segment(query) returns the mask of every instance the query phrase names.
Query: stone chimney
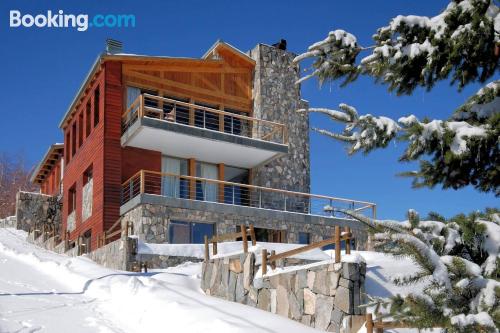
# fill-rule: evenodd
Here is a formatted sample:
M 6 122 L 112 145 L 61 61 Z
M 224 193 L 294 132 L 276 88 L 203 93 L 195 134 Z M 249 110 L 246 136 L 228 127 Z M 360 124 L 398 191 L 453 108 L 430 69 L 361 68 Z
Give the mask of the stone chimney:
M 250 57 L 256 61 L 253 96 L 254 100 L 254 117 L 277 122 L 285 124 L 288 131 L 289 145 L 289 151 L 287 155 L 265 164 L 255 169 L 252 175 L 252 182 L 256 185 L 309 193 L 310 189 L 309 113 L 296 113 L 297 109 L 306 107 L 308 103 L 300 98 L 300 86 L 295 84 L 299 77 L 300 69 L 291 63 L 296 54 L 275 47 L 263 44 L 259 44 L 249 52 Z

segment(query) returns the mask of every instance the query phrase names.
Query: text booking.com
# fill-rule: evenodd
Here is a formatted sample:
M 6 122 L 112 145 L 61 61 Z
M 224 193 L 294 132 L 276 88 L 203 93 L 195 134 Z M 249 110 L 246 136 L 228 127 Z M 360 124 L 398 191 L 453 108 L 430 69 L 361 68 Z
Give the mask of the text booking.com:
M 38 14 L 34 15 L 30 14 L 23 14 L 18 10 L 10 10 L 10 27 L 15 28 L 19 27 L 58 28 L 76 28 L 77 31 L 87 31 L 89 27 L 102 28 L 120 28 L 135 27 L 136 21 L 135 15 L 131 14 L 97 14 L 91 17 L 87 14 L 67 14 L 62 10 L 58 10 L 56 13 L 49 10 L 44 14 Z

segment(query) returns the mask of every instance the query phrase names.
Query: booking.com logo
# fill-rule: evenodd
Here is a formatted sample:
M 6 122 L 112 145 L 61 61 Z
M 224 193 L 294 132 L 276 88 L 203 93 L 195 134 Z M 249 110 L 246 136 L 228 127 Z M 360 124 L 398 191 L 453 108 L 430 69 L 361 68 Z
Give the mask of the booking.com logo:
M 89 15 L 85 14 L 80 14 L 76 15 L 72 14 L 65 14 L 62 9 L 55 13 L 50 10 L 48 10 L 46 14 L 39 14 L 35 15 L 27 14 L 22 15 L 19 10 L 10 10 L 10 27 L 14 28 L 21 27 L 56 28 L 75 28 L 79 31 L 87 31 L 89 27 L 104 28 L 112 28 L 135 27 L 136 21 L 135 15 L 131 14 L 99 14 L 95 15 L 89 19 Z

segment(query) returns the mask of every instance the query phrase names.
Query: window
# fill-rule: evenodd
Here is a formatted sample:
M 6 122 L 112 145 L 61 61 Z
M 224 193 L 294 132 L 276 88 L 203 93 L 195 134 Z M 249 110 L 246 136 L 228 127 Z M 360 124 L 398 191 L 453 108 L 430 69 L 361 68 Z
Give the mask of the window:
M 172 174 L 171 176 L 167 175 L 162 176 L 161 193 L 164 196 L 172 197 L 177 198 L 189 198 L 189 180 L 174 176 L 177 175 L 188 175 L 188 161 L 185 159 L 176 158 L 167 156 L 162 156 L 162 173 Z
M 199 200 L 209 201 L 216 202 L 218 197 L 218 185 L 216 182 L 202 181 L 196 181 L 196 199 Z M 218 166 L 214 164 L 207 163 L 201 162 L 196 162 L 196 176 L 207 179 L 211 179 L 218 180 Z
M 76 122 L 73 122 L 71 132 L 71 157 L 73 157 L 75 155 L 76 151 Z
M 95 128 L 98 124 L 100 119 L 100 93 L 99 86 L 95 88 L 94 95 L 94 126 Z
M 91 250 L 91 231 L 90 229 L 85 232 L 84 233 L 82 237 L 83 251 L 85 253 L 89 253 Z
M 224 202 L 230 204 L 239 205 L 243 205 L 250 206 L 250 193 L 248 187 L 242 187 L 234 185 L 224 185 Z M 249 170 L 230 166 L 224 166 L 224 181 L 232 182 L 234 183 L 249 184 Z
M 189 107 L 184 105 L 176 104 L 172 102 L 164 102 L 163 105 L 163 111 L 167 114 L 172 113 L 170 112 L 175 111 L 175 122 L 178 123 L 188 125 L 189 123 Z M 181 98 L 169 96 L 165 96 L 165 98 L 167 98 L 187 103 L 189 103 L 189 98 Z M 174 111 L 174 107 L 175 105 L 175 109 Z M 169 119 L 168 117 L 167 115 L 167 119 Z
M 83 184 L 84 184 L 82 192 L 82 220 L 84 221 L 88 219 L 92 215 L 93 201 L 93 170 L 91 165 L 83 174 Z
M 69 162 L 70 160 L 70 134 L 69 129 L 66 133 L 65 146 L 66 166 Z
M 78 136 L 79 140 L 78 143 L 78 147 L 81 147 L 83 142 L 83 128 L 84 124 L 83 117 L 83 112 L 80 112 L 78 118 L 78 131 L 79 135 Z
M 239 118 L 228 115 L 224 115 L 224 132 L 243 136 L 250 136 L 250 122 L 247 120 L 243 120 Z M 233 113 L 236 115 L 241 115 L 248 116 L 245 112 L 238 111 L 233 109 L 225 108 L 223 111 Z
M 76 184 L 75 184 L 69 189 L 68 205 L 68 213 L 70 214 L 75 211 L 76 207 Z
M 215 224 L 209 223 L 198 223 L 192 222 L 176 221 L 172 220 L 169 224 L 169 242 L 173 244 L 200 244 L 204 242 L 204 236 L 212 237 L 214 234 L 214 228 Z
M 86 136 L 87 138 L 90 134 L 92 126 L 91 125 L 92 118 L 91 111 L 91 103 L 92 102 L 88 101 L 86 107 L 86 117 L 85 115 L 86 121 L 86 127 L 85 125 L 86 132 Z
M 299 244 L 310 244 L 310 234 L 306 232 L 299 232 L 299 240 L 298 238 Z
M 209 111 L 202 109 L 195 109 L 195 126 L 218 131 L 219 129 L 219 114 Z M 213 105 L 201 103 L 196 103 L 197 105 L 207 107 L 214 109 L 218 109 L 218 107 Z
M 286 230 L 278 230 L 274 229 L 260 228 L 256 227 L 254 229 L 257 242 L 266 242 L 281 243 L 285 243 L 287 242 L 286 235 Z

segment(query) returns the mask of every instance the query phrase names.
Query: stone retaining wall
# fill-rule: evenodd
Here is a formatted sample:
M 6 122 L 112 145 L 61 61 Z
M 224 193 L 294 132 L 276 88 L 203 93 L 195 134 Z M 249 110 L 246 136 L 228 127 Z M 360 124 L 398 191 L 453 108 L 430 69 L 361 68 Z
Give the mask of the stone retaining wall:
M 203 261 L 204 260 L 196 257 L 182 256 L 171 256 L 151 254 L 136 254 L 136 260 L 140 262 L 147 262 L 149 268 L 156 268 L 160 269 L 177 266 L 183 263 L 188 262 L 192 262 L 194 263 Z
M 11 216 L 1 219 L 0 220 L 0 228 L 16 228 L 17 226 L 17 221 L 16 216 Z
M 16 196 L 16 211 L 17 229 L 28 231 L 36 224 L 40 224 L 49 223 L 54 224 L 58 228 L 61 223 L 61 214 L 62 204 L 57 196 L 52 196 L 31 192 L 25 192 L 19 191 Z
M 249 253 L 214 259 L 203 263 L 201 287 L 206 294 L 255 307 L 281 315 L 315 328 L 326 331 L 339 332 L 346 332 L 349 326 L 344 323 L 352 320 L 354 316 L 361 314 L 365 311 L 357 306 L 364 303 L 362 299 L 366 269 L 366 263 L 353 263 L 345 262 L 337 264 L 329 262 L 303 266 L 303 268 L 275 275 L 269 274 L 263 278 L 255 278 L 256 269 L 254 253 Z
M 131 270 L 133 265 L 137 261 L 135 256 L 137 251 L 137 238 L 126 238 L 117 240 L 84 255 L 97 263 L 111 269 L 124 270 Z

